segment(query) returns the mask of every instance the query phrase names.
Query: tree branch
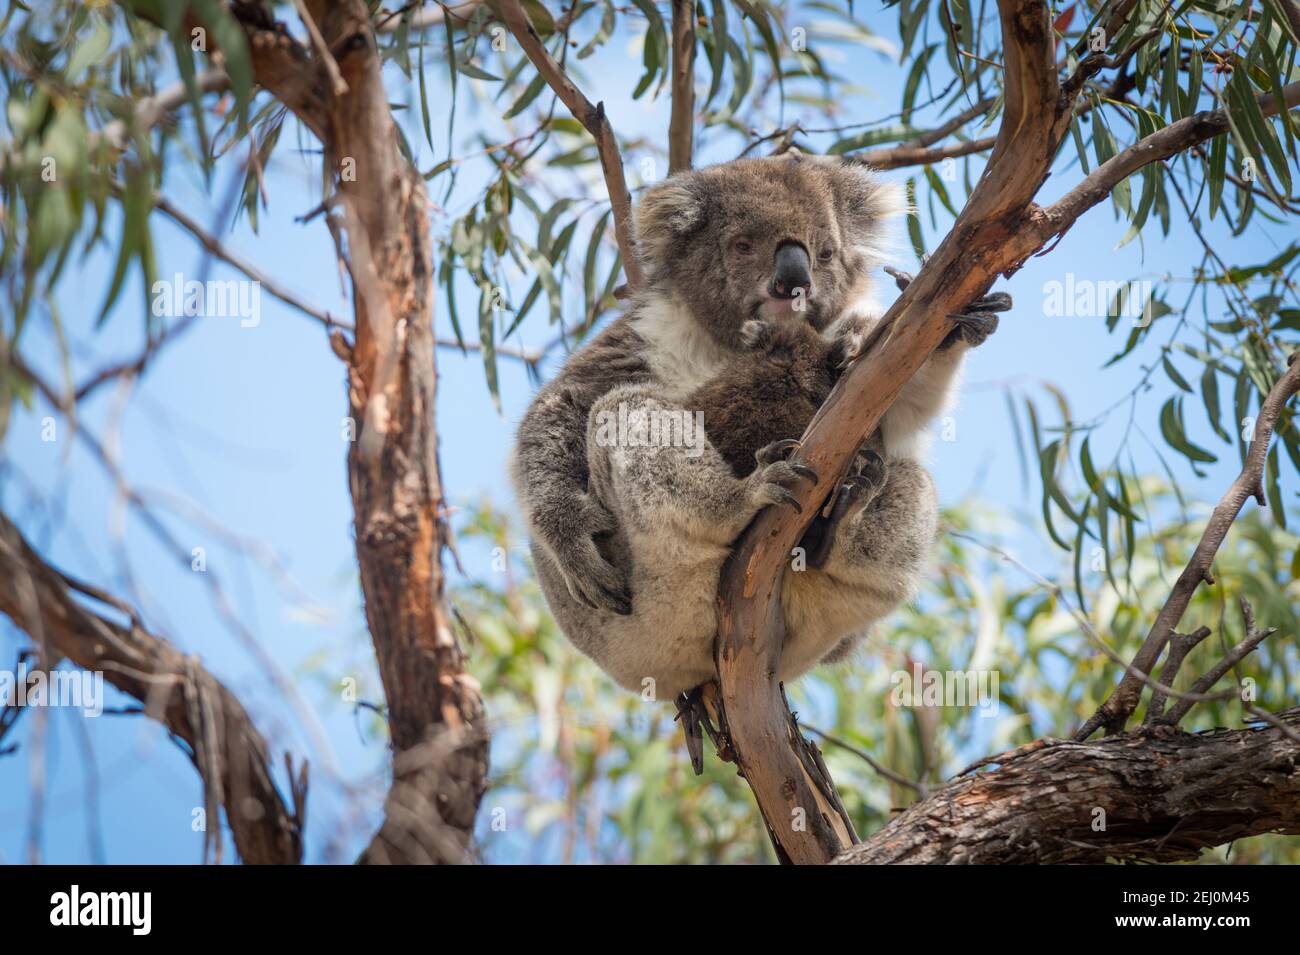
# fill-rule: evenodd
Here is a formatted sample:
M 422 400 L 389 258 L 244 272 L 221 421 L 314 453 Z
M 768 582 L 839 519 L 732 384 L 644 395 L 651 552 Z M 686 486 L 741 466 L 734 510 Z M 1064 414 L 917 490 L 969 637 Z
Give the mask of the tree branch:
M 1167 728 L 1086 742 L 1042 740 L 992 760 L 1002 764 L 992 771 L 963 776 L 910 808 L 864 842 L 842 853 L 836 864 L 924 863 L 1005 864 L 1103 863 L 1111 860 L 1169 862 L 1194 860 L 1201 850 L 1262 833 L 1300 834 L 1300 746 L 1293 737 L 1300 717 L 1299 707 L 1276 716 L 1284 728 L 1220 730 L 1195 736 Z
M 337 61 L 348 92 L 328 100 L 324 146 L 335 170 L 347 159 L 355 164 L 355 176 L 339 176 L 340 207 L 345 216 L 348 266 L 353 280 L 356 338 L 348 352 L 350 413 L 359 431 L 347 458 L 354 509 L 356 546 L 367 619 L 387 699 L 387 716 L 394 753 L 394 771 L 383 823 L 359 861 L 370 863 L 465 862 L 487 773 L 487 735 L 478 684 L 464 671 L 465 657 L 447 611 L 441 553 L 449 537 L 434 418 L 437 385 L 432 312 L 433 251 L 430 245 L 427 192 L 419 173 L 402 157 L 383 79 L 381 60 L 362 0 L 341 3 L 311 2 L 311 12 Z
M 292 809 L 285 803 L 272 780 L 269 748 L 237 698 L 199 664 L 141 626 L 127 608 L 132 624 L 127 627 L 91 610 L 75 597 L 66 577 L 43 560 L 6 516 L 0 513 L 0 611 L 40 643 L 89 671 L 102 672 L 109 683 L 138 700 L 146 712 L 187 744 L 189 756 L 201 774 L 207 799 L 219 795 L 241 860 L 257 864 L 296 864 L 302 860 L 301 820 L 305 798 L 305 775 Z M 208 808 L 207 831 L 218 839 L 220 831 L 213 804 Z M 120 611 L 124 604 L 108 597 L 107 602 Z
M 979 139 L 933 147 L 904 145 L 855 153 L 854 156 L 880 170 L 887 170 L 922 165 L 927 165 L 950 158 L 957 158 L 988 150 L 996 145 L 997 137 L 985 137 Z
M 1202 581 L 1212 582 L 1211 569 L 1214 558 L 1247 499 L 1262 494 L 1262 475 L 1275 423 L 1290 399 L 1300 388 L 1300 362 L 1293 353 L 1288 369 L 1278 380 L 1261 405 L 1249 449 L 1241 471 L 1214 509 L 1199 542 L 1131 664 L 1132 670 L 1144 675 L 1151 672 Z M 1138 704 L 1143 686 L 1142 677 L 1131 671 L 1126 673 L 1110 696 L 1073 737 L 1081 742 L 1099 728 L 1105 728 L 1108 735 L 1121 732 Z M 1181 716 L 1186 702 L 1182 700 L 1173 710 Z
M 695 0 L 672 0 L 671 109 L 669 129 L 669 175 L 691 169 L 693 153 L 694 97 L 694 67 L 696 40 L 695 27 Z
M 577 87 L 547 50 L 518 0 L 498 0 L 498 6 L 502 17 L 530 60 L 548 84 L 573 115 L 595 139 L 603 173 L 612 208 L 616 236 L 629 288 L 634 289 L 643 282 L 631 216 L 631 199 L 624 176 L 621 155 L 602 102 L 594 105 Z

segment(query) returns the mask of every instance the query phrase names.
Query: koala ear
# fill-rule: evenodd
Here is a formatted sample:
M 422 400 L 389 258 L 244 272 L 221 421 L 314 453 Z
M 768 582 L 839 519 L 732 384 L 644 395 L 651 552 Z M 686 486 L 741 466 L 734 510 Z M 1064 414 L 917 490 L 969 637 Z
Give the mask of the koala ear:
M 874 258 L 878 257 L 880 244 L 889 231 L 889 222 L 909 212 L 905 190 L 895 183 L 882 179 L 870 165 L 852 156 L 820 157 L 822 166 L 829 178 L 841 216 L 841 226 L 853 242 Z
M 634 220 L 641 258 L 651 267 L 669 260 L 687 237 L 704 223 L 703 203 L 695 189 L 690 175 L 677 175 L 652 187 L 644 193 L 634 214 Z

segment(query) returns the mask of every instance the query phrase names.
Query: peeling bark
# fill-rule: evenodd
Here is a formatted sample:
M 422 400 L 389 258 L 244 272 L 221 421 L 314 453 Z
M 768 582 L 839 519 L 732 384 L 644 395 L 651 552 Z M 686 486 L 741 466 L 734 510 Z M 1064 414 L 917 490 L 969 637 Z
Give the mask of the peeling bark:
M 1207 848 L 1263 833 L 1300 834 L 1300 743 L 1277 728 L 1222 730 L 1193 735 L 1168 726 L 1089 742 L 1043 740 L 996 758 L 998 768 L 961 777 L 912 807 L 861 844 L 848 849 L 835 860 L 835 864 L 942 864 L 1158 862 L 1192 861 Z M 1299 707 L 1278 716 L 1289 727 L 1300 726 Z
M 241 860 L 254 864 L 295 864 L 302 861 L 301 821 L 306 799 L 306 775 L 293 782 L 293 808 L 286 804 L 272 779 L 269 747 L 234 694 L 205 670 L 195 657 L 185 655 L 135 622 L 128 627 L 88 608 L 65 577 L 36 553 L 8 518 L 0 514 L 0 610 L 29 635 L 49 659 L 61 655 L 87 671 L 101 672 L 107 682 L 140 702 L 146 714 L 187 744 L 190 757 L 203 778 L 210 832 L 218 833 L 215 807 L 222 805 Z

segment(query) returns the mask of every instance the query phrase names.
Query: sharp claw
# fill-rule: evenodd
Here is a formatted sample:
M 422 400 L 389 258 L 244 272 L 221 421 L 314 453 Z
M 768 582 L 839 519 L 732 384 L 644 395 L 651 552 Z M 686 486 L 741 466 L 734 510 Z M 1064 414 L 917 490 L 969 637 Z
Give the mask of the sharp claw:
M 989 295 L 973 303 L 978 311 L 993 311 L 998 312 L 1010 310 L 1014 305 L 1010 295 L 1004 292 L 997 292 Z
M 888 274 L 895 279 L 895 282 L 900 291 L 904 291 L 913 280 L 913 275 L 893 268 L 886 265 L 883 270 Z
M 763 464 L 770 464 L 789 451 L 801 445 L 800 438 L 781 438 L 780 440 L 776 440 L 758 452 L 758 459 Z
M 806 465 L 798 464 L 790 464 L 791 469 L 799 476 L 814 483 L 819 482 L 819 477 L 816 471 Z
M 790 492 L 783 488 L 779 488 L 778 499 L 778 503 L 786 504 L 793 508 L 798 513 L 802 514 L 802 507 L 795 496 Z

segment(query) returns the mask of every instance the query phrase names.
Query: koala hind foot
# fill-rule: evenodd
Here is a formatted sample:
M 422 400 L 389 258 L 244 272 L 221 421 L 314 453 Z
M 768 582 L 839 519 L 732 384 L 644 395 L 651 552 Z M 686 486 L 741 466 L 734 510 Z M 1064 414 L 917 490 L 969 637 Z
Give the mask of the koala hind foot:
M 860 453 L 858 470 L 845 476 L 833 494 L 830 512 L 824 520 L 819 519 L 804 537 L 809 566 L 815 569 L 823 569 L 831 555 L 840 526 L 847 521 L 852 521 L 873 500 L 884 485 L 888 475 L 887 466 L 883 458 L 874 451 L 867 450 Z

